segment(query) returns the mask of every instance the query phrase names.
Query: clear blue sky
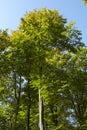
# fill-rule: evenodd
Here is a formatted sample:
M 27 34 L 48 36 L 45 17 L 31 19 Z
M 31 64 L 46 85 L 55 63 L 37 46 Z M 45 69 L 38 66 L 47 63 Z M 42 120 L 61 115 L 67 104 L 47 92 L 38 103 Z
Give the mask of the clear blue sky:
M 83 43 L 84 41 L 87 46 L 87 6 L 84 6 L 83 2 L 81 1 L 83 0 L 0 0 L 0 29 L 4 29 L 7 28 L 10 30 L 14 30 L 18 28 L 17 27 L 20 23 L 20 18 L 23 17 L 27 10 L 28 11 L 32 11 L 34 9 L 39 9 L 43 7 L 45 7 L 51 9 L 57 9 L 61 15 L 62 15 L 65 19 L 66 17 L 68 22 L 73 21 L 77 22 L 76 23 L 76 27 L 80 30 L 82 31 L 83 35 L 82 34 L 83 39 Z

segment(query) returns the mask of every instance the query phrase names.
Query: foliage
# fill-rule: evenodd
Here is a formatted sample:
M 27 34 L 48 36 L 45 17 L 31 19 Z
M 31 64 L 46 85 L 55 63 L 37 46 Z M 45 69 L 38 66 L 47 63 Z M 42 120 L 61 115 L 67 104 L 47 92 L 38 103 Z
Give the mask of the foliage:
M 85 5 L 87 5 L 87 0 L 83 0 Z

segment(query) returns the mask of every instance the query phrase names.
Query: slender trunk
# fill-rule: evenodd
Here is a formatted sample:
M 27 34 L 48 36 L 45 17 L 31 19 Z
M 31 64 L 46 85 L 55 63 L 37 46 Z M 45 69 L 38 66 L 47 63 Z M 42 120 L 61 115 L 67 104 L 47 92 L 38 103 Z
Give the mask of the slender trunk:
M 10 117 L 9 124 L 9 130 L 12 130 L 12 117 Z
M 15 118 L 14 126 L 14 130 L 18 128 L 17 124 L 18 116 L 19 108 L 20 104 L 20 100 L 21 90 L 21 75 L 20 77 L 20 81 L 18 93 L 19 94 L 15 93 L 16 97 L 15 96 L 16 100 L 16 105 Z M 16 87 L 15 85 L 15 92 L 17 88 Z
M 44 130 L 44 112 L 43 105 L 43 101 L 41 97 L 40 87 L 39 89 L 39 124 L 40 130 Z
M 28 130 L 32 129 L 30 127 L 30 113 L 31 103 L 30 90 L 30 79 L 28 79 L 27 94 L 28 98 L 27 113 L 27 130 Z
M 30 130 L 30 105 L 28 103 L 27 110 L 27 130 Z
M 39 41 L 39 56 L 38 54 L 39 58 L 38 56 L 39 60 L 39 75 L 40 81 L 40 85 L 38 89 L 39 89 L 39 124 L 40 130 L 44 130 L 44 113 L 43 100 L 41 96 L 41 93 L 42 81 L 43 68 L 42 61 L 42 57 L 41 53 L 42 55 L 41 50 L 41 43 Z
M 16 73 L 14 69 L 14 78 L 13 76 L 14 80 L 14 94 L 16 105 L 17 106 L 17 92 L 16 83 L 17 85 Z M 15 114 L 13 127 L 14 130 L 16 129 L 17 116 L 17 107 L 16 108 L 15 113 L 13 114 Z

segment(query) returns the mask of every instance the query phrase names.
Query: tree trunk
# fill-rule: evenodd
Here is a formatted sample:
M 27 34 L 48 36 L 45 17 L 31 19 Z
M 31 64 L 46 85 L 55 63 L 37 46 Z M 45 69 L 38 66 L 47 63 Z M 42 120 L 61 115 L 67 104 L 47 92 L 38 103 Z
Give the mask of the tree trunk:
M 16 92 L 15 95 L 17 96 L 15 97 L 16 101 L 16 105 L 15 118 L 14 126 L 14 130 L 18 128 L 17 124 L 18 116 L 19 108 L 20 104 L 20 100 L 21 90 L 21 75 L 20 77 L 20 81 L 19 86 L 18 95 L 18 97 Z M 16 83 L 15 86 L 15 93 L 17 88 L 16 87 Z
M 44 130 L 44 112 L 43 105 L 43 101 L 41 97 L 40 87 L 39 89 L 39 124 L 40 130 Z
M 30 114 L 31 102 L 30 89 L 30 79 L 28 79 L 27 92 L 28 101 L 27 110 L 27 130 L 28 130 L 32 129 L 30 127 Z
M 27 130 L 30 130 L 30 105 L 28 103 L 27 110 Z

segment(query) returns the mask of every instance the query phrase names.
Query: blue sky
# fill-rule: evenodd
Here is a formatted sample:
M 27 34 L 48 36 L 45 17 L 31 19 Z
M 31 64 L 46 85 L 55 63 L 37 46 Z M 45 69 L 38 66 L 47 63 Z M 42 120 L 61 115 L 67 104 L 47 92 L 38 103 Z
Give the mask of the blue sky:
M 62 15 L 65 19 L 66 17 L 68 22 L 73 21 L 77 22 L 76 23 L 76 25 L 74 26 L 78 27 L 76 28 L 82 31 L 83 43 L 84 41 L 87 46 L 87 6 L 84 6 L 83 2 L 81 1 L 83 0 L 0 0 L 0 29 L 3 29 L 8 28 L 9 30 L 13 30 L 17 29 L 17 27 L 20 23 L 20 18 L 23 17 L 27 10 L 28 11 L 32 11 L 34 9 L 39 9 L 43 7 L 49 8 L 50 9 L 54 9 L 58 10 L 61 15 Z

